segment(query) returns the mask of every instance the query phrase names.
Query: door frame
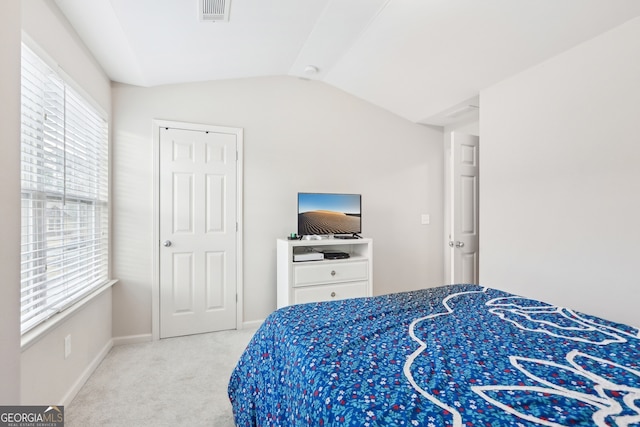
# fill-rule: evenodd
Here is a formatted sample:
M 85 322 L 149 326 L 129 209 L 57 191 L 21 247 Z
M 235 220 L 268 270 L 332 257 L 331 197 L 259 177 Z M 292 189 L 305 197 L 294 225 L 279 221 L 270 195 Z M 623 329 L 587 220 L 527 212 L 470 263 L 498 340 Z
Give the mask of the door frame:
M 443 235 L 444 239 L 444 274 L 445 284 L 449 284 L 453 283 L 453 264 L 452 249 L 448 245 L 452 232 L 454 213 L 452 209 L 453 191 L 453 181 L 452 177 L 453 171 L 452 163 L 453 157 L 452 148 L 453 140 L 452 135 L 454 132 L 467 134 L 480 137 L 478 128 L 479 122 L 475 115 L 471 118 L 455 125 L 445 127 L 444 132 L 444 231 Z M 478 194 L 478 206 L 480 202 L 480 194 Z M 478 252 L 481 247 L 478 246 Z M 479 215 L 479 208 L 477 213 Z
M 235 134 L 237 143 L 236 150 L 237 161 L 236 166 L 236 220 L 237 224 L 236 241 L 236 329 L 242 329 L 243 325 L 243 198 L 243 129 L 239 128 L 154 119 L 152 124 L 153 128 L 153 212 L 152 255 L 152 340 L 156 341 L 160 339 L 160 208 L 160 128 L 171 128 L 175 129 Z

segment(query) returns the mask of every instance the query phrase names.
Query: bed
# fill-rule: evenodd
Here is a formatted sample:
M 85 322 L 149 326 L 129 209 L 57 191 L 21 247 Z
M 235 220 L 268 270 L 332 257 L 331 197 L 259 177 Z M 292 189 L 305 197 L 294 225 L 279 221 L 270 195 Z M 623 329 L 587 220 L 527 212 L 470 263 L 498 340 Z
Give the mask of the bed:
M 640 337 L 638 329 L 494 289 L 473 285 L 451 285 L 434 288 L 367 298 L 289 306 L 272 313 L 258 330 L 242 355 L 230 379 L 228 390 L 237 426 L 312 426 L 334 425 L 367 426 L 395 425 L 436 427 L 447 426 L 607 426 L 640 425 Z

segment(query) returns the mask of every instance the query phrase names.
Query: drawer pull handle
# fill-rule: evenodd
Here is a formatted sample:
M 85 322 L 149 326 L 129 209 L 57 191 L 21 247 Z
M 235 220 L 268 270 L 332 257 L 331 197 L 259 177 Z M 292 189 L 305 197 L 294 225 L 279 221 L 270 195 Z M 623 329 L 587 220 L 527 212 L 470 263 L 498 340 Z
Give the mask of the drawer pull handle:
M 335 276 L 336 274 L 335 270 L 332 270 L 330 274 L 332 275 L 330 276 Z
M 335 291 L 334 293 L 333 291 L 331 294 L 331 297 L 335 297 L 336 295 Z

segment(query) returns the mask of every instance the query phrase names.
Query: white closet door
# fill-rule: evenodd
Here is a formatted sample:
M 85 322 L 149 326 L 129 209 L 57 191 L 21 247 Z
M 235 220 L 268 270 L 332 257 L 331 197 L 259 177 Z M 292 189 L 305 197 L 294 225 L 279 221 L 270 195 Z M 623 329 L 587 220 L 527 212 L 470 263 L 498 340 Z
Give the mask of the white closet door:
M 452 231 L 450 240 L 452 267 L 452 283 L 478 283 L 479 237 L 479 220 L 478 216 L 479 208 L 479 138 L 475 136 L 455 132 L 451 134 L 452 145 Z
M 223 330 L 236 328 L 236 196 L 236 134 L 164 128 L 160 132 L 160 231 L 160 337 L 162 338 Z

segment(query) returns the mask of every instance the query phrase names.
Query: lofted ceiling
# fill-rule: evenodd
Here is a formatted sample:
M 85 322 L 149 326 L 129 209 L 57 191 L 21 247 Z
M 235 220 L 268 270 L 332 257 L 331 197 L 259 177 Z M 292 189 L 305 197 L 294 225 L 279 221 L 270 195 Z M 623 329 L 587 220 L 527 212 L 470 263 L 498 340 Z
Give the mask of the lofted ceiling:
M 322 81 L 416 123 L 445 125 L 477 111 L 478 95 L 481 90 L 640 15 L 640 0 L 231 0 L 228 22 L 204 22 L 199 19 L 199 0 L 54 0 L 108 75 L 114 81 L 133 85 L 146 86 L 262 76 L 286 75 Z

